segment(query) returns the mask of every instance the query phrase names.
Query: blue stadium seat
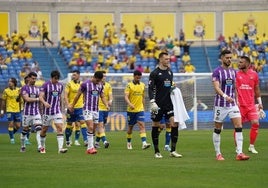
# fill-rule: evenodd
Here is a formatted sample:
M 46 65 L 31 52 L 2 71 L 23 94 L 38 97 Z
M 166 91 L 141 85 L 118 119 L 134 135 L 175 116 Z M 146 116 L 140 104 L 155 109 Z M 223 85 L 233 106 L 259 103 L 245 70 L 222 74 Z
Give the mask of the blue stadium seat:
M 262 71 L 263 69 L 263 73 L 268 72 L 268 65 L 264 65 Z

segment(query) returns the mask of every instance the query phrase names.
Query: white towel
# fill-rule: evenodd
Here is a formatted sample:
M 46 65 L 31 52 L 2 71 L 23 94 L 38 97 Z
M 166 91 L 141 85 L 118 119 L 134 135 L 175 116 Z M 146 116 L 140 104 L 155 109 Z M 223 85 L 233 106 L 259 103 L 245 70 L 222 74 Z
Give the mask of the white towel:
M 186 110 L 183 99 L 180 89 L 176 87 L 171 93 L 170 96 L 172 101 L 174 113 L 174 122 L 180 123 L 179 124 L 178 129 L 180 130 L 185 129 L 187 128 L 185 122 L 186 120 L 190 119 L 190 118 Z

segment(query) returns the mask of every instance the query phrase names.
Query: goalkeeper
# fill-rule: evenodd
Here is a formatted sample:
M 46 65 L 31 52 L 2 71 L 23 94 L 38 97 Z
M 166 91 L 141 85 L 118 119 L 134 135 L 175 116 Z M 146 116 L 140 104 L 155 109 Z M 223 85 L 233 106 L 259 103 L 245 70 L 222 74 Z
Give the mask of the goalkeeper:
M 258 74 L 253 70 L 252 71 L 251 66 L 250 59 L 246 56 L 241 56 L 238 65 L 239 71 L 237 72 L 236 79 L 238 99 L 238 105 L 240 109 L 241 114 L 243 123 L 249 121 L 250 121 L 251 126 L 250 133 L 250 144 L 248 149 L 250 153 L 257 154 L 258 152 L 254 147 L 256 139 L 258 134 L 259 124 L 259 119 L 265 118 L 265 112 L 263 111 L 263 107 L 260 93 L 259 82 Z M 255 97 L 256 99 L 258 104 L 256 109 L 255 105 Z
M 152 130 L 151 134 L 155 152 L 155 158 L 160 158 L 164 157 L 160 154 L 159 147 L 159 135 L 160 121 L 164 115 L 169 121 L 171 126 L 171 146 L 170 157 L 182 157 L 182 155 L 176 152 L 176 146 L 178 138 L 178 125 L 174 123 L 174 116 L 173 105 L 170 97 L 170 93 L 173 81 L 173 74 L 169 67 L 170 65 L 170 58 L 168 53 L 162 52 L 159 55 L 159 66 L 154 70 L 150 73 L 149 80 L 149 87 L 148 89 L 151 106 L 150 108 L 151 112 L 152 126 Z

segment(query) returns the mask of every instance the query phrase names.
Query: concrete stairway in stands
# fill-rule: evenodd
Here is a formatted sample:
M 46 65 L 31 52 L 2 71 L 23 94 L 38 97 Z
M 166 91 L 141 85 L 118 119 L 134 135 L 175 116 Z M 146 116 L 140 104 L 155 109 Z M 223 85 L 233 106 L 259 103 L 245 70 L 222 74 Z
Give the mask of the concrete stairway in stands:
M 68 67 L 64 61 L 61 55 L 58 54 L 57 49 L 58 48 L 49 48 L 51 54 L 50 56 L 46 48 L 40 47 L 32 47 L 31 50 L 33 54 L 33 59 L 37 61 L 42 72 L 44 79 L 46 80 L 50 79 L 50 74 L 52 70 L 58 70 L 62 73 L 61 78 L 62 79 L 66 78 L 69 71 Z

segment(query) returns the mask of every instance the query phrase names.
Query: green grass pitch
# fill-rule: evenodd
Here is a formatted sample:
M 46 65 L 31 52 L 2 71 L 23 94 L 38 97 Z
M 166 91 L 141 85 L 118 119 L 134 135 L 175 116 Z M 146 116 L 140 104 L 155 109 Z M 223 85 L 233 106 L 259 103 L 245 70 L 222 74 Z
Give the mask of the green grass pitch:
M 244 129 L 244 152 L 252 157 L 247 161 L 235 161 L 235 151 L 232 130 L 223 130 L 222 135 L 222 152 L 226 161 L 215 161 L 215 154 L 212 142 L 212 130 L 202 130 L 194 131 L 184 130 L 180 132 L 179 141 L 177 147 L 177 151 L 183 155 L 183 158 L 170 158 L 168 151 L 163 151 L 164 137 L 164 131 L 160 136 L 160 146 L 162 151 L 163 159 L 154 159 L 153 147 L 146 150 L 141 150 L 141 142 L 137 130 L 133 135 L 133 150 L 126 150 L 126 132 L 107 132 L 107 137 L 110 142 L 110 146 L 108 149 L 100 148 L 96 155 L 86 155 L 84 146 L 72 146 L 66 154 L 57 154 L 57 145 L 55 133 L 49 133 L 47 137 L 47 154 L 39 154 L 36 149 L 35 134 L 31 134 L 31 139 L 32 145 L 28 146 L 26 153 L 20 153 L 19 134 L 16 135 L 16 144 L 11 145 L 7 134 L 0 134 L 0 187 L 5 188 L 28 188 L 37 187 L 42 188 L 55 187 L 64 188 L 75 187 L 79 188 L 86 187 L 136 188 L 141 187 L 148 188 L 152 187 L 155 188 L 159 187 L 164 188 L 175 187 L 188 188 L 219 188 L 223 187 L 232 188 L 240 187 L 245 188 L 256 188 L 267 187 L 268 183 L 268 129 L 260 129 L 256 145 L 259 154 L 256 155 L 248 153 L 247 149 L 249 142 L 249 129 Z M 149 130 L 147 133 L 148 142 L 152 142 Z

